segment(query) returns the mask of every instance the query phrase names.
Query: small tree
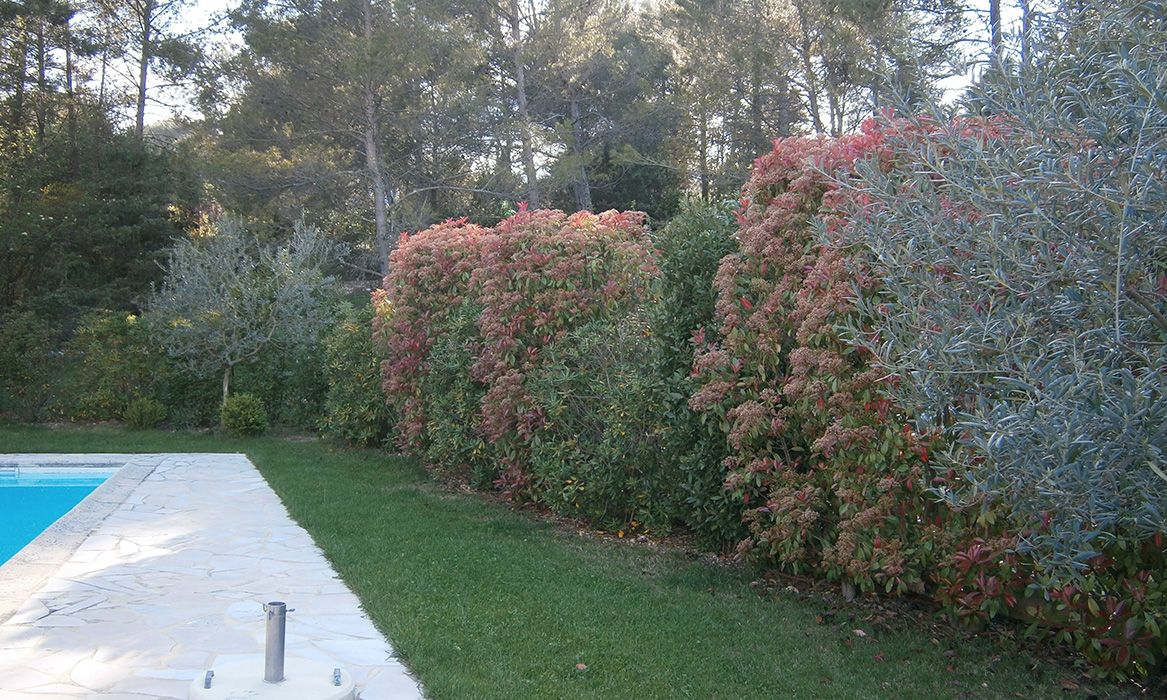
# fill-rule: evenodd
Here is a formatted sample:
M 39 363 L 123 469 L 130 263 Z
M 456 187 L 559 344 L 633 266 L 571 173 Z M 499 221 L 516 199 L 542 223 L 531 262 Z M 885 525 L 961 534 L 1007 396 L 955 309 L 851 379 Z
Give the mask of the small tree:
M 276 247 L 260 244 L 238 220 L 226 219 L 213 226 L 206 234 L 180 240 L 171 251 L 166 276 L 149 303 L 149 314 L 168 353 L 201 377 L 221 376 L 223 400 L 228 397 L 234 367 L 253 360 L 274 342 L 293 346 L 313 343 L 327 323 L 325 297 L 333 282 L 323 269 L 334 248 L 315 227 L 298 222 L 288 243 Z

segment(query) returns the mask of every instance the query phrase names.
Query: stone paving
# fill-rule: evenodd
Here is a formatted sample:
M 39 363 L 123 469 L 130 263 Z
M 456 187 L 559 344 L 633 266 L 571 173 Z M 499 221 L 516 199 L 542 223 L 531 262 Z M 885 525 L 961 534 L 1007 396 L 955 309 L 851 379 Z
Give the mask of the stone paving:
M 422 689 L 395 658 L 391 646 L 361 610 L 359 603 L 303 529 L 296 525 L 254 466 L 243 455 L 177 454 L 163 455 L 3 455 L 3 465 L 127 463 L 141 472 L 138 482 L 93 493 L 109 513 L 73 539 L 47 535 L 0 568 L 0 587 L 25 598 L 8 620 L 0 607 L 0 699 L 91 698 L 109 699 L 187 698 L 190 681 L 216 665 L 263 654 L 265 628 L 264 601 L 281 600 L 288 602 L 287 671 L 293 673 L 295 656 L 339 664 L 351 673 L 364 700 L 421 698 Z M 20 586 L 35 586 L 20 594 Z

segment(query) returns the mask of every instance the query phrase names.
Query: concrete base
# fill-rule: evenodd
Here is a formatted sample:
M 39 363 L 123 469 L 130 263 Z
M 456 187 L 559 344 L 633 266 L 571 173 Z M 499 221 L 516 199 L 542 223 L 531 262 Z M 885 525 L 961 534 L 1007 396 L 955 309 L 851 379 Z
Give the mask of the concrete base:
M 333 672 L 335 667 L 316 661 L 292 657 L 285 659 L 285 680 L 279 683 L 264 682 L 264 656 L 258 655 L 254 658 L 219 666 L 213 666 L 214 675 L 209 689 L 204 688 L 205 678 L 201 676 L 191 683 L 189 699 L 197 700 L 357 700 L 355 685 L 350 675 L 342 668 L 340 686 L 334 685 Z

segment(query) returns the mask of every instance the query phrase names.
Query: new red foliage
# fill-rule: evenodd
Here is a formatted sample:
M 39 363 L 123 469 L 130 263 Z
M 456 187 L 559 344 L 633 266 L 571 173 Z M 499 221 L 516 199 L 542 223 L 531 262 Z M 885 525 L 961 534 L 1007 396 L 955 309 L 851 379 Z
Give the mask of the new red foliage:
M 689 405 L 719 423 L 731 453 L 724 463 L 725 488 L 743 503 L 749 534 L 738 550 L 770 565 L 850 583 L 867 590 L 929 592 L 958 618 L 979 622 L 1003 614 L 1030 620 L 1033 632 L 1045 631 L 1075 646 L 1107 673 L 1127 674 L 1159 664 L 1166 653 L 1161 630 L 1167 586 L 1162 575 L 1163 548 L 1150 541 L 1117 539 L 1099 559 L 1084 565 L 1077 585 L 1066 587 L 1042 575 L 1036 556 L 1021 545 L 1025 537 L 1050 522 L 1034 514 L 1033 523 L 1015 522 L 986 502 L 961 511 L 951 508 L 929 489 L 959 488 L 961 477 L 952 468 L 942 474 L 928 465 L 931 437 L 914 434 L 909 417 L 886 390 L 898 380 L 872 367 L 870 354 L 839 336 L 836 327 L 869 328 L 860 314 L 857 296 L 881 293 L 861 257 L 832 235 L 871 211 L 872 202 L 837 183 L 852 175 L 857 160 L 871 160 L 886 172 L 899 167 L 895 143 L 931 141 L 941 125 L 886 121 L 866 124 L 863 134 L 835 139 L 782 139 L 759 161 L 744 191 L 738 219 L 741 254 L 724 258 L 715 280 L 720 341 L 711 343 L 697 333 L 693 374 L 697 386 Z M 1012 138 L 1010 119 L 966 119 L 943 128 L 979 140 Z M 970 206 L 952 202 L 945 216 L 976 217 Z M 875 304 L 876 313 L 890 313 L 894 298 Z M 946 280 L 951 271 L 938 267 L 933 273 Z
M 393 312 L 379 332 L 389 354 L 383 367 L 384 388 L 402 414 L 401 436 L 407 446 L 421 435 L 425 422 L 420 382 L 426 371 L 427 355 L 453 309 L 469 298 L 481 309 L 477 319 L 479 333 L 469 377 L 486 388 L 481 407 L 481 428 L 502 468 L 499 485 L 513 494 L 527 483 L 526 447 L 545 422 L 545 412 L 525 389 L 526 376 L 541 363 L 541 349 L 589 321 L 636 305 L 656 268 L 642 213 L 609 211 L 599 214 L 580 212 L 570 216 L 554 210 L 521 210 L 490 230 L 459 221 L 447 222 L 402 239 L 391 259 L 391 274 L 386 278 L 385 297 Z
M 399 411 L 398 438 L 403 447 L 415 446 L 426 420 L 421 394 L 421 382 L 426 371 L 425 361 L 436 339 L 444 330 L 450 315 L 471 292 L 471 275 L 480 266 L 484 244 L 491 231 L 462 220 L 452 220 L 434 226 L 415 235 L 402 234 L 399 244 L 390 257 L 391 273 L 386 277 L 383 291 L 374 300 L 381 308 L 375 320 L 376 337 L 386 350 L 386 358 L 382 364 L 383 388 Z
M 828 232 L 845 222 L 849 194 L 837 187 L 834 177 L 850 170 L 856 160 L 884 155 L 882 133 L 871 123 L 862 134 L 833 140 L 817 138 L 777 140 L 771 153 L 759 159 L 745 190 L 739 220 L 740 255 L 725 258 L 716 278 L 720 343 L 699 348 L 693 367 L 700 387 L 689 403 L 694 410 L 709 412 L 721 420 L 732 453 L 725 463 L 727 488 L 747 506 L 745 517 L 751 534 L 739 549 L 796 572 L 811 572 L 858 585 L 862 589 L 902 590 L 921 587 L 931 557 L 920 544 L 929 529 L 920 516 L 933 508 L 923 496 L 925 467 L 879 386 L 884 377 L 833 330 L 841 316 L 855 312 L 854 294 L 872 292 L 874 284 L 845 248 L 816 245 L 812 219 L 824 220 Z

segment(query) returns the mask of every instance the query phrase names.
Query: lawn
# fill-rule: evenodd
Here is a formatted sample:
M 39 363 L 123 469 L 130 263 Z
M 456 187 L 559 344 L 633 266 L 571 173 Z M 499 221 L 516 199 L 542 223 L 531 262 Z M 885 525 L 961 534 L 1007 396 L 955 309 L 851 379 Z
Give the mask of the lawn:
M 858 609 L 856 621 L 821 622 L 825 604 L 792 594 L 764 597 L 751 588 L 748 573 L 674 551 L 589 537 L 472 494 L 453 493 L 432 483 L 414 462 L 376 451 L 342 449 L 323 443 L 267 438 L 240 440 L 186 433 L 130 432 L 114 429 L 0 427 L 0 452 L 245 452 L 257 466 L 294 516 L 312 535 L 433 698 L 680 697 L 717 698 L 935 698 L 1067 698 L 1064 670 L 1042 662 L 1035 677 L 1029 655 L 982 639 L 932 633 L 916 625 L 872 626 Z

